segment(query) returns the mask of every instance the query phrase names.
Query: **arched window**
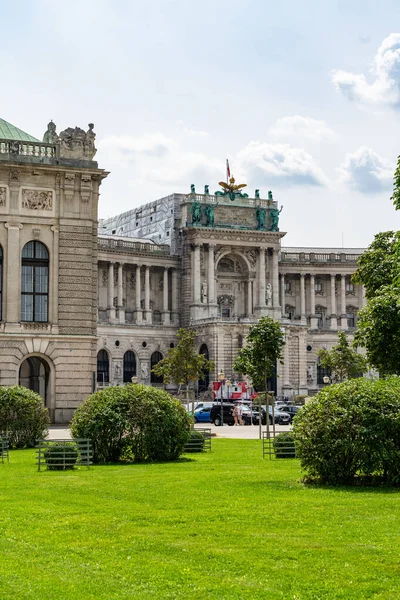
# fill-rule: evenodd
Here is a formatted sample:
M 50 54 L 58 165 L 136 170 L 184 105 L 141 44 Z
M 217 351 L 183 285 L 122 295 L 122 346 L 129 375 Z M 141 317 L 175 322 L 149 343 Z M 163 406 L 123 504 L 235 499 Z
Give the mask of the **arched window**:
M 109 383 L 109 358 L 108 354 L 106 350 L 103 349 L 98 352 L 97 357 L 97 382 L 101 384 Z
M 133 351 L 128 351 L 124 353 L 123 362 L 123 383 L 131 383 L 132 377 L 137 375 L 136 357 Z
M 0 248 L 0 320 L 2 320 L 2 302 L 3 296 L 2 298 L 3 276 L 3 251 L 1 245 Z
M 161 376 L 157 376 L 154 372 L 153 374 L 152 370 L 156 364 L 157 365 L 163 358 L 163 356 L 160 351 L 155 351 L 151 356 L 151 371 L 150 380 L 152 384 L 162 384 L 163 382 L 163 377 Z
M 49 254 L 47 249 L 41 242 L 35 241 L 30 241 L 24 247 L 22 251 L 21 292 L 21 321 L 30 322 L 48 322 L 49 279 Z

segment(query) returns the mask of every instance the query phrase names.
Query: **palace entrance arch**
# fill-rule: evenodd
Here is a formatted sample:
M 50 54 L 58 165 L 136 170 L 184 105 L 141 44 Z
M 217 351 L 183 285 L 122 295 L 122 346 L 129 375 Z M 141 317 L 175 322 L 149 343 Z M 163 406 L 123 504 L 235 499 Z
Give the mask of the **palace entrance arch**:
M 23 386 L 39 394 L 43 399 L 45 407 L 49 409 L 51 421 L 53 421 L 53 416 L 51 392 L 51 370 L 50 365 L 47 360 L 40 356 L 34 355 L 24 359 L 20 366 L 19 373 L 19 385 Z

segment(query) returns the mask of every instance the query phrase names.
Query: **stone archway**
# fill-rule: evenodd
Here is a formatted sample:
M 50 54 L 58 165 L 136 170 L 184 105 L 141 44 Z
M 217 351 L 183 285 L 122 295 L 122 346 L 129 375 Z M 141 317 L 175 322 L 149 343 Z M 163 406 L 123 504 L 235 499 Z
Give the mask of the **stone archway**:
M 237 251 L 228 248 L 217 257 L 215 269 L 216 277 L 216 293 L 220 316 L 229 319 L 233 317 L 242 317 L 252 313 L 252 294 L 250 272 L 249 264 L 245 257 Z
M 50 384 L 51 380 L 51 369 L 49 363 L 43 358 L 41 356 L 33 355 L 24 359 L 19 368 L 19 385 L 27 388 L 39 394 L 43 398 L 44 404 L 49 410 L 52 422 L 53 420 L 51 390 Z

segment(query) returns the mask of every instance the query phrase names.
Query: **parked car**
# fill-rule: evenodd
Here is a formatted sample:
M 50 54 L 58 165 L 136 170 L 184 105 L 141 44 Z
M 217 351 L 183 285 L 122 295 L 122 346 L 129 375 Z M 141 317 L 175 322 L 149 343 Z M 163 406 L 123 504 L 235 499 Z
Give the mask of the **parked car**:
M 283 405 L 278 408 L 279 412 L 283 411 L 289 414 L 290 416 L 290 423 L 292 423 L 294 417 L 302 407 L 301 406 L 289 405 Z
M 193 414 L 194 419 L 195 423 L 204 422 L 210 423 L 210 414 L 212 406 L 207 407 L 207 406 L 204 407 L 196 408 Z
M 289 425 L 291 421 L 290 413 L 279 410 L 275 406 L 274 414 L 275 424 L 280 425 Z M 262 424 L 265 425 L 266 423 L 266 405 L 262 405 Z M 269 412 L 269 423 L 272 424 L 273 422 L 273 413 L 272 406 L 268 406 Z M 258 425 L 258 414 L 257 419 L 252 422 Z
M 233 409 L 235 405 L 232 403 L 226 403 L 226 402 L 222 404 L 222 414 L 221 411 L 221 403 L 217 403 L 212 406 L 210 413 L 210 422 L 215 423 L 213 424 L 219 427 L 222 423 L 221 414 L 223 417 L 223 423 L 231 426 L 234 425 Z

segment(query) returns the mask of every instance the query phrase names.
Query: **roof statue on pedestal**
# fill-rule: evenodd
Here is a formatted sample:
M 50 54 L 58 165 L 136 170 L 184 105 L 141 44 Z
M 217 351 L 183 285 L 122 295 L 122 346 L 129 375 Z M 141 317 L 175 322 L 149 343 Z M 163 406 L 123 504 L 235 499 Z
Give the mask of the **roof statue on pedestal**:
M 43 138 L 43 143 L 54 144 L 59 142 L 59 137 L 57 133 L 56 132 L 56 127 L 55 123 L 51 120 L 48 124 L 47 131 L 44 133 Z
M 216 191 L 215 194 L 217 196 L 228 196 L 232 202 L 237 198 L 247 198 L 248 194 L 240 192 L 242 188 L 247 187 L 247 184 L 240 184 L 236 185 L 234 177 L 230 177 L 228 183 L 223 182 L 219 182 L 219 184 L 223 189 L 223 191 Z
M 92 161 L 97 151 L 95 147 L 95 139 L 96 135 L 93 130 L 95 124 L 91 123 L 88 126 L 89 128 L 87 132 L 78 127 L 72 128 L 68 128 L 60 133 L 59 139 L 60 143 L 60 156 L 65 158 Z M 55 125 L 54 127 L 54 134 L 55 132 Z

